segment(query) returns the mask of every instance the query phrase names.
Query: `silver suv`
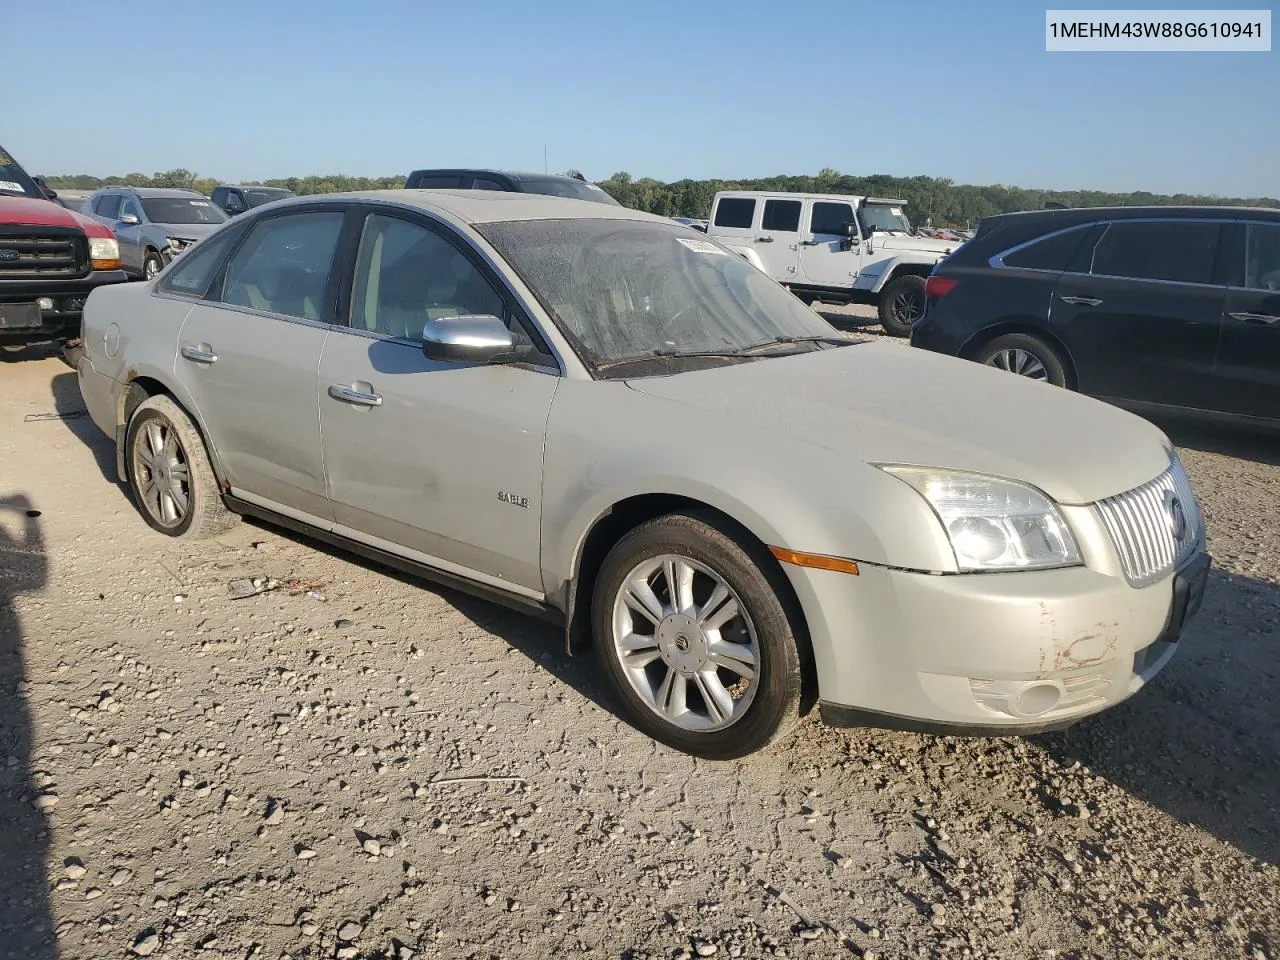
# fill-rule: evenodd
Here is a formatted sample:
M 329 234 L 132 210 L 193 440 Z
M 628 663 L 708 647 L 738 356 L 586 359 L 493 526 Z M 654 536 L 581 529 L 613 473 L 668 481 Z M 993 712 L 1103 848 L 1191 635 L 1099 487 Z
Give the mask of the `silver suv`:
M 110 187 L 95 192 L 80 211 L 92 216 L 113 229 L 119 241 L 124 270 L 132 276 L 150 279 L 157 275 L 167 263 L 228 219 L 228 215 L 201 194 L 191 190 L 152 188 Z

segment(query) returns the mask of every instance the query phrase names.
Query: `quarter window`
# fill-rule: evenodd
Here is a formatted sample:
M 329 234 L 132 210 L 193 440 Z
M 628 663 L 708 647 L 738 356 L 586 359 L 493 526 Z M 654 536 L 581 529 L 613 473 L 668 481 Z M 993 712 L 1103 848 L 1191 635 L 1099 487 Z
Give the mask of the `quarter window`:
M 725 197 L 720 200 L 716 208 L 714 225 L 727 228 L 748 229 L 752 226 L 756 202 L 754 198 L 732 197 Z
M 1246 247 L 1245 286 L 1252 289 L 1280 291 L 1280 226 L 1250 223 L 1246 225 Z
M 1005 255 L 1002 261 L 1005 266 L 1059 272 L 1066 270 L 1086 234 L 1090 231 L 1091 226 L 1084 226 L 1049 235 Z
M 1153 280 L 1207 284 L 1212 282 L 1220 225 L 1215 223 L 1188 221 L 1156 221 L 1128 222 L 1120 221 L 1110 225 L 1095 249 L 1092 273 L 1098 275 Z
M 206 295 L 214 278 L 237 234 L 233 231 L 228 231 L 217 236 L 196 244 L 183 254 L 175 264 L 165 274 L 158 290 L 171 294 L 199 298 Z
M 786 200 L 770 199 L 765 202 L 762 226 L 762 230 L 784 232 L 797 232 L 799 228 L 800 217 L 802 204 L 797 200 Z
M 142 213 L 137 202 L 131 197 L 124 197 L 121 205 L 120 216 L 131 215 L 135 216 L 140 222 L 143 220 Z
M 258 223 L 229 263 L 221 300 L 226 303 L 255 310 L 316 321 L 320 320 L 327 283 L 344 217 L 342 212 L 314 212 L 268 218 Z
M 828 202 L 814 202 L 811 217 L 811 232 L 816 235 L 823 235 L 844 236 L 846 226 L 855 222 L 852 205 L 846 203 Z
M 503 184 L 488 178 L 480 177 L 475 179 L 472 189 L 496 191 L 506 191 L 507 189 Z

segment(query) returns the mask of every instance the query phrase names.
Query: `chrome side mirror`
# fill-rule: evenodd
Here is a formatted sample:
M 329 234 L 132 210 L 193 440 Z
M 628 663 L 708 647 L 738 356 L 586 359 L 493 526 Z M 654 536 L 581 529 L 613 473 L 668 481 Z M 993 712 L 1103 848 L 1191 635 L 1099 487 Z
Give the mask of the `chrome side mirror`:
M 125 225 L 135 225 L 140 223 L 140 219 L 134 214 L 123 214 L 120 218 L 120 222 Z
M 491 315 L 464 315 L 427 320 L 422 333 L 422 351 L 427 358 L 441 361 L 488 363 L 506 359 L 515 353 L 515 338 L 501 319 Z

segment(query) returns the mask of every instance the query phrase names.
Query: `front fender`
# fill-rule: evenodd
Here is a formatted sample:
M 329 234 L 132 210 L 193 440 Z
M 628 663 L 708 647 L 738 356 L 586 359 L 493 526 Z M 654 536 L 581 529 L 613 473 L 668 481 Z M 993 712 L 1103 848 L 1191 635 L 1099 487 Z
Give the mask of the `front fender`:
M 915 274 L 919 274 L 919 268 L 932 268 L 940 257 L 903 253 L 863 266 L 855 283 L 855 289 L 877 294 L 890 282 L 901 273 L 901 268 L 907 266 L 916 268 L 908 272 Z

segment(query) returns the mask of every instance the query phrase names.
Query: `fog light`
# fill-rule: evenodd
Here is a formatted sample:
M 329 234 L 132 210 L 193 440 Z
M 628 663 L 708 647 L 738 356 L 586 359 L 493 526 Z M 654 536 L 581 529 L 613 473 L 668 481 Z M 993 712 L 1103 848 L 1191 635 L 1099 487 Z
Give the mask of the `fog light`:
M 46 311 L 52 311 L 54 308 L 54 301 L 48 297 L 40 297 L 36 302 L 40 309 Z
M 86 298 L 82 297 L 75 297 L 67 299 L 66 303 L 66 309 L 73 312 L 82 311 L 86 302 Z
M 1061 698 L 1061 690 L 1056 684 L 1048 683 L 1039 683 L 1026 687 L 1013 701 L 1012 706 L 1015 713 L 1022 716 L 1031 717 L 1042 715 L 1057 706 Z

